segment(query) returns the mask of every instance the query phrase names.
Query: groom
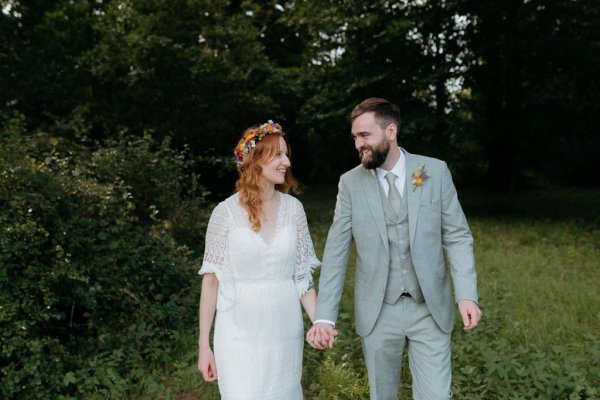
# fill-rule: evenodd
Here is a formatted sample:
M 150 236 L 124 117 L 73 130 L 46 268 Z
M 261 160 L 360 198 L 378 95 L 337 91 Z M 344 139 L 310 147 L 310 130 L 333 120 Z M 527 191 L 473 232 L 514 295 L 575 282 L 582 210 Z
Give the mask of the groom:
M 367 367 L 372 400 L 396 400 L 400 385 L 402 354 L 407 348 L 413 383 L 413 398 L 419 400 L 449 399 L 451 395 L 451 364 L 450 341 L 454 320 L 454 308 L 449 281 L 452 275 L 456 302 L 466 330 L 477 327 L 481 314 L 478 304 L 473 249 L 473 240 L 446 163 L 437 159 L 411 154 L 397 145 L 397 137 L 400 125 L 399 108 L 384 99 L 369 98 L 355 107 L 351 114 L 351 132 L 362 164 L 341 176 L 333 223 L 330 228 L 323 257 L 315 322 L 307 334 L 307 340 L 314 348 L 323 349 L 332 346 L 336 332 L 334 328 L 352 242 L 356 244 L 355 299 L 355 314 L 356 332 L 362 339 L 362 346 Z

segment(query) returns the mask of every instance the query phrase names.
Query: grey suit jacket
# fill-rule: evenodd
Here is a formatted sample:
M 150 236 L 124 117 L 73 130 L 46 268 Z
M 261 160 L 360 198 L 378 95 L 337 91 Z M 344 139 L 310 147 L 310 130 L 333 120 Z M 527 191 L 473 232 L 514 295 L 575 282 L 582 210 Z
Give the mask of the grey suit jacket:
M 437 159 L 411 154 L 403 150 L 403 154 L 406 158 L 406 182 L 409 219 L 410 247 L 414 266 L 425 300 L 434 320 L 444 332 L 451 332 L 454 321 L 454 305 L 452 300 L 447 261 L 450 267 L 455 291 L 455 300 L 468 299 L 477 302 L 477 289 L 473 250 L 473 240 L 446 163 Z M 328 234 L 320 275 L 316 319 L 336 321 L 352 240 L 355 242 L 357 253 L 354 290 L 356 329 L 358 335 L 365 336 L 370 333 L 379 315 L 383 301 L 390 261 L 389 247 L 381 196 L 375 171 L 370 171 L 360 165 L 341 176 L 333 221 Z M 425 165 L 425 171 L 429 177 L 424 183 L 413 191 L 412 172 L 421 165 Z

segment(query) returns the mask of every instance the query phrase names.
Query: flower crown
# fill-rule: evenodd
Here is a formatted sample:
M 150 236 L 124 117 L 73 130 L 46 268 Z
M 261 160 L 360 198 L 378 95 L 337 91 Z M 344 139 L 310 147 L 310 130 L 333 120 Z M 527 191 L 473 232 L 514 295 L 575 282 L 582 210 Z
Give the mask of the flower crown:
M 252 148 L 256 147 L 256 143 L 261 141 L 265 136 L 271 133 L 282 133 L 282 129 L 281 125 L 270 120 L 267 122 L 255 128 L 251 128 L 247 130 L 237 146 L 236 147 L 234 152 L 236 157 L 236 162 L 238 166 L 242 165 L 249 154 Z

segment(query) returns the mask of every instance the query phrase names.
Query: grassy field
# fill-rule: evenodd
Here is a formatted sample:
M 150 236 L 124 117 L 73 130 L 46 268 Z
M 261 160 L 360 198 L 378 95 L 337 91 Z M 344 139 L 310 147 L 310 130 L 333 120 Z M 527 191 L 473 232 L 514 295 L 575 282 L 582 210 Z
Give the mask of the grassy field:
M 509 199 L 487 193 L 468 191 L 461 192 L 461 197 L 474 237 L 481 307 L 485 316 L 475 332 L 463 332 L 458 321 L 453 336 L 453 391 L 456 399 L 600 399 L 600 192 L 565 191 L 532 193 Z M 368 399 L 368 387 L 360 342 L 354 333 L 352 296 L 353 270 L 351 261 L 338 322 L 340 337 L 333 350 L 324 353 L 305 347 L 303 386 L 307 399 Z M 156 388 L 149 388 L 143 399 L 165 398 L 182 399 L 219 399 L 216 384 L 204 384 L 196 371 L 195 337 L 190 337 L 190 354 L 176 365 Z M 302 196 L 317 254 L 321 256 L 335 201 L 336 187 L 311 187 Z M 402 398 L 411 398 L 410 375 L 404 359 Z

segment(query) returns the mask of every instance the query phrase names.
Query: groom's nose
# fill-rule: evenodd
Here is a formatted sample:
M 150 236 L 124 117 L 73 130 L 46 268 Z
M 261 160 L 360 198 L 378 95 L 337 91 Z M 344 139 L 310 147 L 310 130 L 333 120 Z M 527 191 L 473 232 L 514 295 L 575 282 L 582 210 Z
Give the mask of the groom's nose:
M 355 146 L 356 149 L 359 150 L 363 147 L 365 143 L 363 139 L 359 137 L 357 137 L 354 142 Z

